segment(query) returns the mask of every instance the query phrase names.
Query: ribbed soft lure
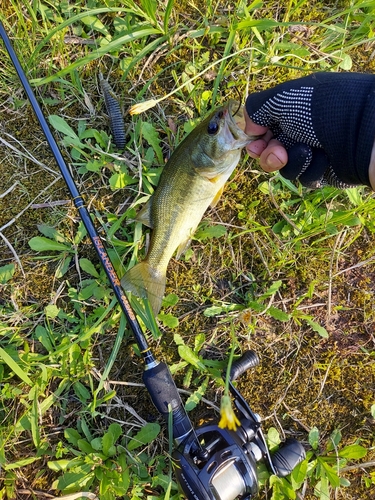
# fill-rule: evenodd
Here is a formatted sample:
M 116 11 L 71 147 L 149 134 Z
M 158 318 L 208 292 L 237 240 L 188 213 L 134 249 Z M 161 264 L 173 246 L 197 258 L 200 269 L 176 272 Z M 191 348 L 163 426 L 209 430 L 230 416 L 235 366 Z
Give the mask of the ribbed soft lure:
M 103 75 L 100 72 L 99 77 L 101 88 L 105 103 L 105 105 L 110 122 L 110 127 L 113 139 L 113 141 L 117 148 L 121 149 L 125 149 L 126 140 L 125 127 L 120 105 L 118 100 L 107 79 L 104 79 Z

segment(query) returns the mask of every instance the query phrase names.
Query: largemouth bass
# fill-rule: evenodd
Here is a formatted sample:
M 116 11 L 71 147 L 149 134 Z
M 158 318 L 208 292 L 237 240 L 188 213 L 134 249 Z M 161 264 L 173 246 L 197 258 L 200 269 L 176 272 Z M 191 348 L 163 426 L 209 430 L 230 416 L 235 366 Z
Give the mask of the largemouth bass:
M 152 229 L 151 241 L 146 258 L 129 270 L 121 280 L 122 288 L 144 298 L 148 298 L 155 315 L 159 313 L 165 289 L 167 265 L 177 249 L 177 258 L 188 245 L 208 206 L 214 207 L 222 194 L 224 186 L 240 159 L 241 149 L 255 138 L 247 135 L 243 131 L 245 126 L 243 108 L 235 100 L 217 109 L 205 119 L 180 143 L 163 169 L 157 188 L 147 203 L 135 218 Z

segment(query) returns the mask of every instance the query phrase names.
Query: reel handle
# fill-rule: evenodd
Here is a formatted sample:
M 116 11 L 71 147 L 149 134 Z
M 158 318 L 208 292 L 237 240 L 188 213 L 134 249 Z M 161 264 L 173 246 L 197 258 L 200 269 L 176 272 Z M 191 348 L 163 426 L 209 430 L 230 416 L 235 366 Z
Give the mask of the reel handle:
M 230 376 L 230 380 L 233 381 L 235 380 L 246 371 L 251 368 L 255 367 L 260 363 L 259 358 L 255 351 L 248 350 L 238 359 L 233 362 L 231 367 Z

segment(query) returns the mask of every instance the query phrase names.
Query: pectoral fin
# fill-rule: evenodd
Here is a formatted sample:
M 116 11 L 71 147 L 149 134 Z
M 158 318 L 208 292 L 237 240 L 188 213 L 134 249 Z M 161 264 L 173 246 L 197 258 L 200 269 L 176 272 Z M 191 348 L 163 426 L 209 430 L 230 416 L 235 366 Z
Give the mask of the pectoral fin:
M 213 208 L 216 206 L 224 190 L 224 186 L 222 186 L 218 191 L 210 204 L 210 207 Z
M 176 259 L 179 259 L 182 254 L 187 250 L 190 245 L 191 241 L 191 240 L 190 236 L 189 238 L 183 241 L 178 247 L 176 253 Z
M 135 220 L 152 229 L 153 225 L 151 217 L 152 197 L 151 197 L 141 210 L 137 213 Z

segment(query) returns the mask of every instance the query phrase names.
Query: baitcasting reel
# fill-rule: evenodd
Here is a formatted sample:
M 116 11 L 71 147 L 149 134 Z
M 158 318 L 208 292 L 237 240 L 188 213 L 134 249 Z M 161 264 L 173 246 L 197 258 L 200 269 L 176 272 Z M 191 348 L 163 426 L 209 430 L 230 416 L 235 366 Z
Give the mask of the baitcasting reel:
M 176 477 L 184 493 L 189 500 L 232 500 L 236 499 L 251 500 L 258 492 L 257 462 L 263 460 L 272 474 L 283 477 L 289 474 L 305 457 L 305 451 L 301 444 L 295 439 L 287 439 L 279 449 L 271 455 L 268 449 L 266 441 L 261 429 L 260 417 L 252 411 L 247 403 L 235 387 L 230 382 L 230 390 L 233 396 L 237 416 L 242 423 L 236 431 L 231 431 L 219 428 L 218 425 L 206 424 L 194 430 L 178 447 L 173 454 L 173 458 Z M 247 351 L 241 358 L 233 363 L 230 376 L 233 381 L 248 369 L 256 366 L 260 362 L 254 351 Z

